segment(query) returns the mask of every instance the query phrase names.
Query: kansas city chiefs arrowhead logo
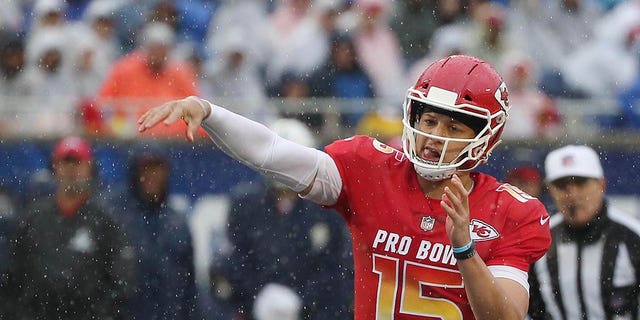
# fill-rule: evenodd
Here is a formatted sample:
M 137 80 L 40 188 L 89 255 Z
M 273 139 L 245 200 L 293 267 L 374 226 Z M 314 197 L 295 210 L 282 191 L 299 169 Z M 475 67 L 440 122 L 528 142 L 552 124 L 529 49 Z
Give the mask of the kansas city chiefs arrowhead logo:
M 508 93 L 506 85 L 503 81 L 501 84 L 496 90 L 494 94 L 495 99 L 498 101 L 504 110 L 508 110 L 509 108 Z
M 472 219 L 470 225 L 470 231 L 472 240 L 477 241 L 485 241 L 494 239 L 499 237 L 499 233 L 495 229 L 495 228 L 488 224 L 482 221 L 476 219 Z

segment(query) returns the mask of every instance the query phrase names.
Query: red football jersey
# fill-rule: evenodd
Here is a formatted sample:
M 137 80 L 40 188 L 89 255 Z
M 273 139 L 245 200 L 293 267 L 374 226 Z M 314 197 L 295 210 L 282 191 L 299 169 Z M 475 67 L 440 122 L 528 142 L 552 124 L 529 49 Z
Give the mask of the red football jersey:
M 338 201 L 334 206 L 348 223 L 352 235 L 355 272 L 355 320 L 381 319 L 474 319 L 445 227 L 446 212 L 440 207 L 440 199 L 426 198 L 418 183 L 418 179 L 412 163 L 401 152 L 365 136 L 357 136 L 349 139 L 337 141 L 326 147 L 326 151 L 335 161 L 343 182 L 342 190 Z M 469 196 L 471 220 L 470 230 L 479 255 L 488 266 L 511 266 L 527 272 L 530 264 L 542 256 L 549 247 L 551 239 L 547 221 L 548 214 L 541 202 L 512 186 L 499 183 L 491 176 L 480 173 L 471 173 L 475 185 Z

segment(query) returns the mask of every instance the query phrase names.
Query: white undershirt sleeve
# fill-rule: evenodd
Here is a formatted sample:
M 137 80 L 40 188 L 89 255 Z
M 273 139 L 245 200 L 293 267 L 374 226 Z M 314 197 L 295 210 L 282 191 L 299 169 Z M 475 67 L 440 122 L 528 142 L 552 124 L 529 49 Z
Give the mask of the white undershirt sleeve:
M 336 203 L 340 194 L 342 187 L 342 180 L 336 164 L 328 154 L 324 153 L 319 157 L 319 163 L 318 170 L 315 181 L 312 188 L 309 193 L 305 195 L 301 195 L 302 198 L 310 200 L 323 205 L 332 205 Z
M 528 273 L 517 268 L 509 266 L 503 266 L 493 265 L 488 267 L 489 271 L 492 273 L 494 277 L 506 278 L 515 281 L 524 287 L 528 294 L 529 292 Z
M 318 190 L 325 192 L 325 196 L 314 196 L 308 198 L 314 201 L 320 199 L 334 203 L 337 199 L 337 195 L 330 195 L 328 190 L 338 190 L 338 195 L 342 185 L 341 180 L 329 179 L 324 171 L 332 165 L 335 172 L 339 174 L 332 159 L 325 153 L 319 150 L 294 143 L 279 136 L 265 126 L 220 107 L 211 103 L 211 114 L 202 122 L 202 126 L 215 144 L 223 151 L 230 156 L 267 177 L 275 180 L 298 192 L 305 190 L 315 181 L 318 174 L 323 182 L 328 179 L 333 183 L 340 183 L 336 186 L 326 186 L 322 181 L 318 186 Z M 316 189 L 315 183 L 312 189 Z M 336 174 L 327 174 L 331 176 Z

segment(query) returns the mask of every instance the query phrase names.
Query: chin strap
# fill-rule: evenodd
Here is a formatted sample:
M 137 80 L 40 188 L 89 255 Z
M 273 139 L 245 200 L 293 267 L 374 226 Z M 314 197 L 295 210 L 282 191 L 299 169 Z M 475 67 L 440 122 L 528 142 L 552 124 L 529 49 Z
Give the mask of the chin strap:
M 454 173 L 456 172 L 456 168 L 444 169 L 430 169 L 421 167 L 414 163 L 414 168 L 419 175 L 424 178 L 430 181 L 439 181 L 451 178 Z

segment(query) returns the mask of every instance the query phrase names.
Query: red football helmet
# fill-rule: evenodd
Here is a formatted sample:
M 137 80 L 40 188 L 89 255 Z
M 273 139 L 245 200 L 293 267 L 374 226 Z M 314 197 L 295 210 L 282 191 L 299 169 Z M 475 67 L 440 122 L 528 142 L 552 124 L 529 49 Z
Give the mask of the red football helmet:
M 413 164 L 417 172 L 423 177 L 430 180 L 440 180 L 449 178 L 458 170 L 472 170 L 482 163 L 486 162 L 491 152 L 499 142 L 509 108 L 507 88 L 500 75 L 487 63 L 477 58 L 463 55 L 453 55 L 435 62 L 426 68 L 413 87 L 408 90 L 404 103 L 403 132 L 403 143 L 404 153 Z M 471 139 L 456 139 L 428 134 L 416 129 L 418 120 L 424 110 L 429 110 L 449 115 L 474 129 L 476 136 Z M 416 135 L 420 135 L 433 139 L 442 140 L 444 146 L 438 162 L 424 160 L 419 155 L 421 150 L 416 150 Z M 448 144 L 452 141 L 469 143 L 452 162 L 443 162 Z

